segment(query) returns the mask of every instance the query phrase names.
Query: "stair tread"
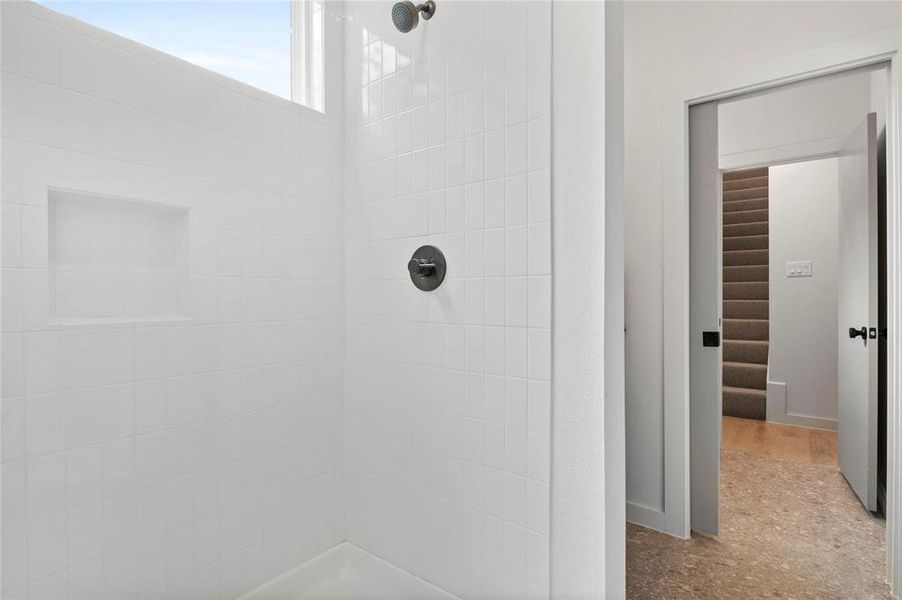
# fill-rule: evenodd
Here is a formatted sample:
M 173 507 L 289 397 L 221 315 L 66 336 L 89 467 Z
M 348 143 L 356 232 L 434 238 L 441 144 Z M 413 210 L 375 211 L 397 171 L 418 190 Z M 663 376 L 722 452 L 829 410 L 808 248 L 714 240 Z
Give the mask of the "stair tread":
M 766 167 L 757 167 L 727 171 L 723 173 L 723 181 L 731 181 L 751 178 L 755 178 L 768 175 L 770 170 Z
M 741 198 L 724 198 L 722 202 L 727 203 L 745 200 L 760 199 L 768 198 L 769 194 L 769 189 L 766 185 L 759 187 L 755 187 L 736 189 L 724 190 L 724 194 L 732 193 L 729 195 L 740 195 L 736 192 L 744 192 L 742 195 L 747 197 Z M 750 195 L 756 193 L 761 194 L 757 196 Z
M 724 300 L 765 300 L 769 299 L 769 286 L 768 282 L 723 282 Z
M 733 237 L 725 237 L 724 252 L 740 251 L 747 250 L 768 250 L 769 236 L 768 234 L 756 234 L 758 235 L 753 235 Z M 737 245 L 735 244 L 764 246 L 759 248 L 727 248 L 726 245 Z M 732 240 L 732 242 L 728 244 L 726 240 Z
M 761 299 L 724 299 L 723 304 L 723 309 L 724 313 L 723 318 L 727 319 L 732 318 L 768 318 L 769 314 L 769 301 Z
M 743 361 L 723 361 L 722 364 L 725 367 L 748 368 L 754 370 L 766 370 L 767 366 L 760 363 L 747 362 Z
M 725 200 L 723 203 L 723 209 L 725 213 L 746 210 L 753 210 L 759 208 L 767 208 L 767 196 L 763 196 L 758 198 L 752 198 Z
M 766 376 L 766 370 L 767 358 L 769 350 L 769 344 L 767 340 L 757 340 L 733 339 L 725 338 L 723 344 L 723 362 L 726 373 L 730 364 L 748 365 L 758 365 L 764 370 Z
M 755 282 L 761 283 L 769 281 L 769 268 L 767 264 L 742 264 L 738 265 L 723 265 L 723 282 L 729 282 L 748 283 Z
M 766 212 L 769 208 L 754 208 L 752 209 L 746 209 L 730 211 L 729 212 L 730 215 L 740 215 L 746 213 L 760 212 L 764 211 Z M 740 202 L 739 200 L 735 202 Z
M 752 389 L 765 390 L 767 381 L 767 364 L 751 362 L 734 362 L 724 362 L 722 373 L 724 385 L 738 387 L 742 389 Z
M 764 390 L 753 388 L 744 388 L 725 385 L 721 387 L 723 392 L 729 392 L 739 394 L 745 394 L 750 395 L 759 396 L 763 398 L 766 396 L 766 390 Z
M 726 224 L 727 226 L 732 225 L 740 225 L 761 224 L 763 223 L 766 224 L 770 222 L 767 220 L 759 220 L 757 221 L 751 221 L 739 223 L 732 223 Z M 759 235 L 764 235 L 762 234 L 756 234 Z
M 768 188 L 752 188 L 725 190 L 722 193 L 722 200 L 724 204 L 737 201 L 755 199 L 763 199 L 768 197 Z
M 723 321 L 724 340 L 758 340 L 763 341 L 769 339 L 769 320 L 757 318 L 725 318 Z
M 767 199 L 769 195 L 767 188 L 745 188 L 747 189 L 723 190 L 722 201 L 725 207 L 734 202 L 739 202 L 751 200 L 760 200 Z
M 749 189 L 767 187 L 769 182 L 766 174 L 762 176 L 754 177 L 749 177 L 740 179 L 724 180 L 724 191 L 732 191 L 740 189 Z
M 723 250 L 723 266 L 768 266 L 769 262 L 769 252 L 767 248 L 744 248 L 746 249 Z M 730 239 L 737 239 L 735 238 L 725 238 L 725 242 Z
M 761 209 L 754 209 L 730 212 L 723 213 L 723 221 L 724 225 L 729 225 L 743 223 L 758 223 L 768 221 L 769 210 L 766 207 Z
M 723 225 L 723 237 L 728 238 L 765 235 L 769 235 L 769 225 L 768 221 L 757 221 L 759 222 L 727 224 Z
M 767 190 L 769 190 L 769 185 L 759 185 L 761 186 L 756 186 L 744 188 L 736 189 L 727 189 L 723 191 L 728 192 L 747 191 L 750 190 L 764 190 L 763 195 L 767 196 Z
M 724 240 L 737 239 L 741 239 L 747 237 L 757 236 L 762 235 L 767 235 L 756 231 L 752 232 L 726 232 L 725 230 L 723 237 Z M 742 223 L 740 224 L 734 224 L 737 225 L 749 225 L 746 223 Z

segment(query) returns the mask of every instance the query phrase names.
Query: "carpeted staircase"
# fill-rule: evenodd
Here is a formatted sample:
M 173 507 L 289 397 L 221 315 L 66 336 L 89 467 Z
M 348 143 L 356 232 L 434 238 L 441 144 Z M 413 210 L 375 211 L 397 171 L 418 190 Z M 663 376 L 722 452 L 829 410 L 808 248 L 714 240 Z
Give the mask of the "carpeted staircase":
M 766 416 L 766 381 L 767 377 L 769 312 L 768 255 L 768 168 L 764 167 L 723 173 L 723 302 L 723 415 L 764 420 Z

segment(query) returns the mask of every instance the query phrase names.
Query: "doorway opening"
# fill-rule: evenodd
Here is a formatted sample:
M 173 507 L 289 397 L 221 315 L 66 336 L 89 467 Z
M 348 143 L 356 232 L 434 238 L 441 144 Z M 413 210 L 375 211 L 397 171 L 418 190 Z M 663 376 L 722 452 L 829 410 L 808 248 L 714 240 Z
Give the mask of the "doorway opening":
M 690 502 L 692 531 L 704 535 L 681 541 L 634 527 L 628 536 L 628 561 L 649 557 L 646 545 L 654 545 L 658 565 L 699 560 L 694 569 L 717 564 L 708 577 L 696 572 L 685 583 L 702 583 L 733 595 L 747 595 L 761 584 L 760 592 L 804 590 L 849 597 L 866 589 L 873 598 L 885 595 L 885 534 L 880 512 L 885 509 L 886 471 L 886 143 L 887 67 L 881 64 L 692 106 L 689 111 Z M 661 594 L 660 577 L 643 576 Z M 734 573 L 723 573 L 723 561 L 737 566 Z M 633 581 L 632 595 L 644 597 Z
M 694 530 L 718 536 L 725 528 L 764 530 L 768 521 L 785 534 L 770 541 L 783 550 L 785 563 L 811 554 L 802 550 L 807 536 L 814 546 L 842 530 L 842 546 L 883 555 L 885 546 L 883 523 L 872 518 L 885 510 L 886 465 L 886 369 L 879 366 L 886 335 L 885 262 L 878 249 L 885 246 L 885 132 L 887 97 L 887 65 L 876 65 L 718 102 L 706 115 L 714 121 L 720 216 L 720 325 L 723 343 L 716 353 L 704 347 L 693 355 L 690 371 L 692 389 L 703 393 L 716 379 L 696 385 L 695 378 L 709 373 L 704 362 L 719 361 L 721 433 L 717 474 L 717 497 L 692 502 L 691 522 Z M 814 525 L 793 522 L 792 516 L 810 512 L 809 477 L 814 477 L 823 500 L 834 510 Z M 712 158 L 704 157 L 698 169 L 691 167 L 690 203 L 711 190 L 704 172 Z M 881 559 L 875 572 L 845 573 L 842 579 L 883 582 Z M 713 261 L 702 258 L 690 264 L 690 270 L 707 269 Z M 738 510 L 747 499 L 754 485 L 759 500 Z M 817 555 L 842 555 L 826 544 Z M 702 484 L 692 494 L 710 493 Z M 850 520 L 859 525 L 846 532 Z M 697 227 L 694 234 L 711 235 Z M 690 467 L 695 482 L 696 461 Z
M 725 444 L 741 444 L 748 450 L 820 464 L 836 463 L 863 506 L 870 511 L 885 513 L 886 467 L 886 144 L 887 68 L 879 65 L 718 103 L 716 153 L 720 172 L 722 333 L 721 396 Z M 793 117 L 796 125 L 777 133 L 750 135 L 747 124 L 754 123 L 766 131 L 775 113 Z M 803 122 L 806 111 L 833 122 L 827 140 L 815 139 Z M 815 155 L 805 148 L 814 142 L 821 146 Z

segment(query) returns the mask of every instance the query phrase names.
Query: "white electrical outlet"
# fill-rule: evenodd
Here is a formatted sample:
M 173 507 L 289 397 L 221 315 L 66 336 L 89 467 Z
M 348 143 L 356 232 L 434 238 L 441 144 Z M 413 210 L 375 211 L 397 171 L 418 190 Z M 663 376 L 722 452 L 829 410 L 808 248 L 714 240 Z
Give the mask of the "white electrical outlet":
M 791 278 L 794 277 L 811 277 L 813 272 L 812 265 L 812 261 L 809 260 L 805 261 L 788 261 L 786 264 L 786 276 Z

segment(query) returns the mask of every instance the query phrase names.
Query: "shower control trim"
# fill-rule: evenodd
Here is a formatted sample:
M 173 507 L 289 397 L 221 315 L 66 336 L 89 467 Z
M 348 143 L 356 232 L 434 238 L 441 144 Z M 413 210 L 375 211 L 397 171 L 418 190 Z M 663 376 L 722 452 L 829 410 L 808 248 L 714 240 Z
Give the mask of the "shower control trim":
M 416 250 L 407 265 L 411 281 L 417 288 L 423 291 L 432 291 L 438 288 L 444 280 L 446 272 L 446 265 L 445 258 L 440 249 L 430 245 L 424 245 Z

